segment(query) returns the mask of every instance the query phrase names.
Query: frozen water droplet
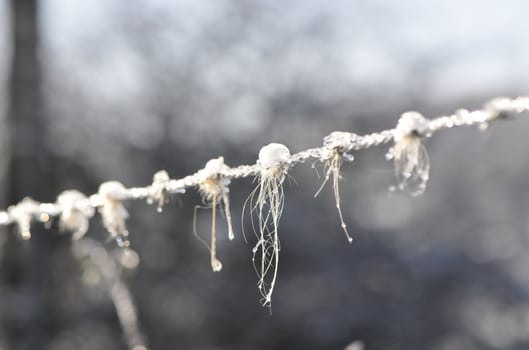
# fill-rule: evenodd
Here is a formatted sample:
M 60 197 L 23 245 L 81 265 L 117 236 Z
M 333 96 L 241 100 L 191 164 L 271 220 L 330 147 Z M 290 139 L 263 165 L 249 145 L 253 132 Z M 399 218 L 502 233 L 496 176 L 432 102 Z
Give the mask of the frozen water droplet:
M 162 213 L 163 211 L 163 207 L 162 206 L 158 206 L 156 210 L 157 210 L 158 213 Z
M 214 260 L 212 263 L 212 268 L 214 272 L 218 272 L 222 270 L 222 263 L 218 260 Z
M 347 153 L 343 153 L 342 156 L 342 157 L 345 161 L 350 162 L 354 161 L 354 156 L 351 154 Z
M 388 161 L 393 159 L 394 158 L 393 149 L 392 147 L 386 154 L 385 157 L 387 161 L 388 159 Z

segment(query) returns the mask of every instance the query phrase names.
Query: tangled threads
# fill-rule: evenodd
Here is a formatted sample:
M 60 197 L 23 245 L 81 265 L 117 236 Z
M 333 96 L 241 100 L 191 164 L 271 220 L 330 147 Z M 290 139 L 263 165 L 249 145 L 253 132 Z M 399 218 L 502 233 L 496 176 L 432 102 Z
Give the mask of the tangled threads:
M 85 237 L 96 207 L 101 216 L 104 226 L 119 246 L 129 246 L 126 224 L 128 213 L 123 204 L 126 200 L 141 199 L 156 205 L 159 212 L 171 194 L 184 193 L 188 188 L 197 187 L 202 196 L 203 201 L 212 212 L 211 241 L 205 244 L 210 251 L 211 264 L 213 271 L 221 271 L 222 265 L 216 256 L 216 222 L 217 210 L 225 213 L 229 240 L 234 238 L 229 201 L 229 188 L 231 180 L 255 176 L 257 184 L 245 202 L 243 209 L 250 208 L 250 218 L 258 240 L 253 249 L 252 261 L 259 279 L 258 284 L 262 305 L 270 306 L 278 271 L 280 244 L 278 233 L 278 225 L 283 209 L 284 199 L 283 184 L 290 168 L 309 159 L 323 162 L 325 166 L 325 178 L 315 195 L 316 197 L 331 178 L 335 201 L 341 224 L 348 241 L 352 241 L 342 214 L 339 185 L 341 167 L 344 161 L 353 161 L 353 156 L 348 152 L 371 148 L 394 142 L 386 157 L 393 162 L 397 188 L 417 196 L 425 191 L 428 180 L 430 167 L 427 153 L 422 143 L 423 139 L 438 131 L 464 126 L 478 126 L 482 129 L 498 121 L 529 113 L 529 96 L 515 98 L 498 97 L 486 103 L 483 108 L 474 110 L 460 109 L 451 114 L 429 119 L 416 112 L 407 112 L 402 115 L 396 128 L 360 135 L 347 132 L 335 132 L 325 137 L 323 146 L 306 149 L 292 155 L 285 145 L 272 143 L 261 149 L 256 164 L 239 166 L 232 168 L 226 166 L 222 157 L 209 161 L 204 168 L 195 173 L 179 179 L 171 179 L 165 170 L 155 174 L 152 184 L 144 187 L 126 188 L 119 182 L 113 181 L 102 183 L 97 194 L 88 197 L 75 190 L 62 192 L 55 203 L 40 203 L 28 197 L 0 212 L 0 226 L 16 225 L 18 229 L 18 236 L 26 241 L 31 238 L 31 225 L 37 221 L 49 229 L 56 218 L 61 231 L 71 231 L 75 246 L 80 246 L 91 239 Z M 119 258 L 122 267 L 133 268 L 139 263 L 139 256 L 131 249 L 120 249 Z
M 421 195 L 425 191 L 429 176 L 429 171 L 430 167 L 428 154 L 422 142 L 422 138 L 430 136 L 429 123 L 419 112 L 405 112 L 400 118 L 393 134 L 394 141 L 394 145 L 388 152 L 386 156 L 387 160 L 393 160 L 396 180 L 398 189 L 406 192 L 413 196 Z
M 223 204 L 228 231 L 228 239 L 233 240 L 234 236 L 229 200 L 229 187 L 231 179 L 223 175 L 229 168 L 225 165 L 223 156 L 209 161 L 208 161 L 204 169 L 198 172 L 197 176 L 200 180 L 198 185 L 199 191 L 202 195 L 202 199 L 207 208 L 211 208 L 212 212 L 211 233 L 211 238 L 209 246 L 205 244 L 208 248 L 210 252 L 211 266 L 213 271 L 217 272 L 222 270 L 222 263 L 216 258 L 216 218 L 217 206 Z M 196 217 L 195 220 L 195 235 L 197 235 L 196 230 Z
M 353 154 L 346 153 L 351 150 L 353 143 L 357 137 L 355 134 L 346 132 L 335 131 L 324 138 L 324 147 L 321 156 L 321 160 L 325 165 L 325 177 L 323 183 L 313 197 L 317 197 L 332 175 L 332 183 L 335 200 L 335 204 L 339 215 L 341 226 L 349 243 L 352 243 L 353 239 L 349 233 L 342 213 L 339 186 L 339 180 L 341 179 L 340 170 L 343 160 L 351 162 L 354 160 Z
M 258 241 L 254 247 L 252 260 L 259 279 L 258 288 L 261 295 L 263 306 L 270 306 L 277 276 L 279 259 L 280 243 L 278 233 L 278 225 L 283 209 L 284 200 L 283 183 L 290 164 L 290 150 L 285 146 L 275 142 L 261 148 L 257 164 L 259 168 L 258 180 L 259 184 L 249 197 L 251 205 L 251 215 L 257 214 L 258 228 L 256 233 Z M 255 261 L 258 254 L 261 261 Z

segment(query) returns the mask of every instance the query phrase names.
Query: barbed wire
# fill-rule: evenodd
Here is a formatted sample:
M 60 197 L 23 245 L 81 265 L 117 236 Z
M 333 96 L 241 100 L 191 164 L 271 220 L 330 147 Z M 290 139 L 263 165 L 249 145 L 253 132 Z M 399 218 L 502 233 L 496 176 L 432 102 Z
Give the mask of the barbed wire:
M 225 164 L 223 156 L 210 160 L 205 167 L 188 176 L 173 180 L 164 169 L 154 175 L 152 185 L 128 188 L 118 181 L 109 181 L 101 184 L 97 193 L 86 195 L 76 190 L 68 190 L 61 193 L 55 203 L 41 203 L 28 197 L 0 212 L 0 226 L 16 225 L 20 238 L 27 240 L 31 238 L 31 223 L 37 222 L 49 225 L 54 220 L 58 220 L 60 230 L 73 233 L 73 239 L 80 239 L 87 233 L 90 219 L 98 212 L 109 235 L 122 247 L 130 246 L 126 221 L 129 215 L 124 205 L 128 200 L 145 200 L 150 204 L 155 204 L 159 212 L 171 195 L 184 193 L 191 188 L 197 188 L 213 209 L 223 202 L 227 216 L 231 240 L 233 238 L 229 208 L 229 185 L 233 179 L 252 177 L 259 178 L 259 184 L 252 193 L 249 208 L 251 216 L 257 215 L 258 227 L 254 229 L 259 239 L 253 251 L 253 258 L 259 278 L 259 288 L 263 297 L 263 305 L 269 305 L 275 282 L 280 247 L 277 232 L 277 227 L 283 204 L 282 182 L 291 167 L 311 159 L 324 163 L 327 169 L 323 186 L 332 176 L 334 192 L 342 226 L 349 241 L 352 241 L 341 213 L 338 184 L 340 167 L 344 161 L 353 161 L 352 152 L 394 142 L 387 154 L 387 159 L 395 162 L 396 189 L 401 189 L 415 196 L 424 192 L 429 176 L 429 159 L 421 141 L 439 131 L 456 127 L 477 125 L 483 130 L 495 121 L 515 116 L 529 111 L 529 97 L 514 98 L 500 97 L 490 100 L 480 109 L 472 111 L 461 109 L 452 114 L 429 119 L 417 112 L 407 112 L 401 115 L 395 128 L 364 135 L 339 131 L 334 132 L 324 138 L 322 146 L 308 149 L 293 154 L 282 144 L 271 144 L 262 148 L 255 164 L 230 167 Z M 215 229 L 213 224 L 210 251 L 213 271 L 218 271 L 223 267 L 215 256 Z M 261 263 L 255 264 L 255 258 L 259 250 L 261 254 Z M 215 219 L 215 210 L 213 210 L 213 223 Z

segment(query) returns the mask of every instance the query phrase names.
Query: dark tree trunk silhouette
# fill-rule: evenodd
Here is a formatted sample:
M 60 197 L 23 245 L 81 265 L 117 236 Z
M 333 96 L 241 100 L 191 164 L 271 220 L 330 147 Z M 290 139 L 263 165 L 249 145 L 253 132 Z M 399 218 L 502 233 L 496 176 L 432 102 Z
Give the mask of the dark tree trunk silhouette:
M 38 0 L 10 0 L 11 26 L 11 38 L 13 51 L 9 84 L 9 99 L 8 120 L 10 135 L 11 158 L 9 168 L 9 203 L 16 203 L 26 196 L 31 196 L 39 200 L 48 200 L 45 177 L 44 165 L 45 153 L 43 130 L 43 113 L 41 91 L 41 72 L 38 52 L 39 48 Z M 48 234 L 36 225 L 32 229 L 32 239 L 30 243 L 17 241 L 16 235 L 11 235 L 6 249 L 8 264 L 8 279 L 17 297 L 12 305 L 8 319 L 12 321 L 7 326 L 14 332 L 8 332 L 14 337 L 12 341 L 15 348 L 28 349 L 43 349 L 47 346 L 45 286 L 48 277 Z

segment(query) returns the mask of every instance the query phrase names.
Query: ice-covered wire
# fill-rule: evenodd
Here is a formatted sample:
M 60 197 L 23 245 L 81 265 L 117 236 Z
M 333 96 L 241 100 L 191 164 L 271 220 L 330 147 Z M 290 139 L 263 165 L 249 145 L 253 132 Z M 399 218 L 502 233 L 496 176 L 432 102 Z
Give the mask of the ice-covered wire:
M 82 237 L 88 228 L 87 223 L 95 212 L 89 208 L 97 209 L 101 215 L 104 224 L 111 236 L 117 240 L 120 245 L 128 245 L 125 223 L 128 214 L 123 204 L 129 200 L 142 199 L 150 203 L 156 203 L 160 211 L 170 195 L 183 193 L 189 188 L 199 188 L 204 179 L 205 168 L 181 179 L 170 179 L 169 175 L 163 170 L 155 174 L 152 184 L 144 187 L 127 188 L 118 182 L 107 182 L 101 185 L 97 194 L 85 196 L 79 192 L 63 193 L 55 203 L 40 203 L 30 198 L 26 198 L 4 211 L 0 211 L 0 226 L 17 225 L 20 238 L 27 239 L 31 237 L 31 222 L 49 223 L 55 218 L 59 220 L 60 227 L 64 230 L 72 232 L 76 238 Z M 487 127 L 496 120 L 506 119 L 529 111 L 529 96 L 513 98 L 501 97 L 490 100 L 480 109 L 472 111 L 461 109 L 450 115 L 421 120 L 420 128 L 410 128 L 404 135 L 402 126 L 365 135 L 358 135 L 347 132 L 335 132 L 327 136 L 323 146 L 312 148 L 290 155 L 287 163 L 287 169 L 311 159 L 328 163 L 328 168 L 335 180 L 336 190 L 339 176 L 338 169 L 341 164 L 332 150 L 343 153 L 356 151 L 395 142 L 393 150 L 403 140 L 410 141 L 405 137 L 412 136 L 413 141 L 428 137 L 439 131 L 456 127 L 477 125 L 482 129 Z M 417 142 L 401 143 L 400 159 L 395 165 L 403 169 L 399 174 L 406 177 L 414 164 L 420 168 L 423 183 L 428 170 L 420 160 L 422 151 Z M 222 166 L 212 171 L 208 170 L 209 175 L 223 180 L 227 185 L 223 187 L 227 192 L 230 181 L 238 178 L 259 177 L 262 168 L 258 163 L 251 165 L 242 165 L 235 167 Z M 419 192 L 425 190 L 419 185 Z M 395 151 L 392 155 L 395 162 Z
M 26 198 L 4 211 L 0 211 L 0 226 L 14 224 L 18 226 L 20 236 L 28 240 L 31 236 L 30 228 L 31 222 L 47 222 L 54 218 L 62 217 L 62 227 L 80 235 L 85 230 L 84 221 L 94 216 L 89 207 L 99 210 L 106 220 L 111 231 L 127 231 L 122 225 L 126 216 L 121 204 L 129 200 L 142 199 L 155 204 L 161 209 L 170 195 L 185 192 L 188 188 L 199 187 L 204 178 L 204 168 L 192 174 L 180 179 L 171 179 L 165 170 L 156 173 L 152 184 L 144 187 L 127 188 L 118 182 L 109 182 L 102 184 L 98 193 L 88 196 L 76 191 L 60 198 L 54 203 L 40 203 L 30 198 Z M 472 111 L 461 109 L 450 115 L 425 120 L 422 130 L 415 136 L 428 137 L 439 131 L 456 127 L 476 125 L 483 129 L 496 120 L 509 118 L 529 111 L 529 96 L 513 98 L 500 97 L 490 100 L 480 109 Z M 326 137 L 325 145 L 301 151 L 289 157 L 288 168 L 311 159 L 324 162 L 330 159 L 329 149 L 337 145 L 348 152 L 375 147 L 395 141 L 400 132 L 398 127 L 364 135 L 358 135 L 346 132 L 334 132 Z M 215 175 L 226 180 L 259 176 L 261 166 L 254 164 L 234 167 L 223 166 L 218 168 Z

